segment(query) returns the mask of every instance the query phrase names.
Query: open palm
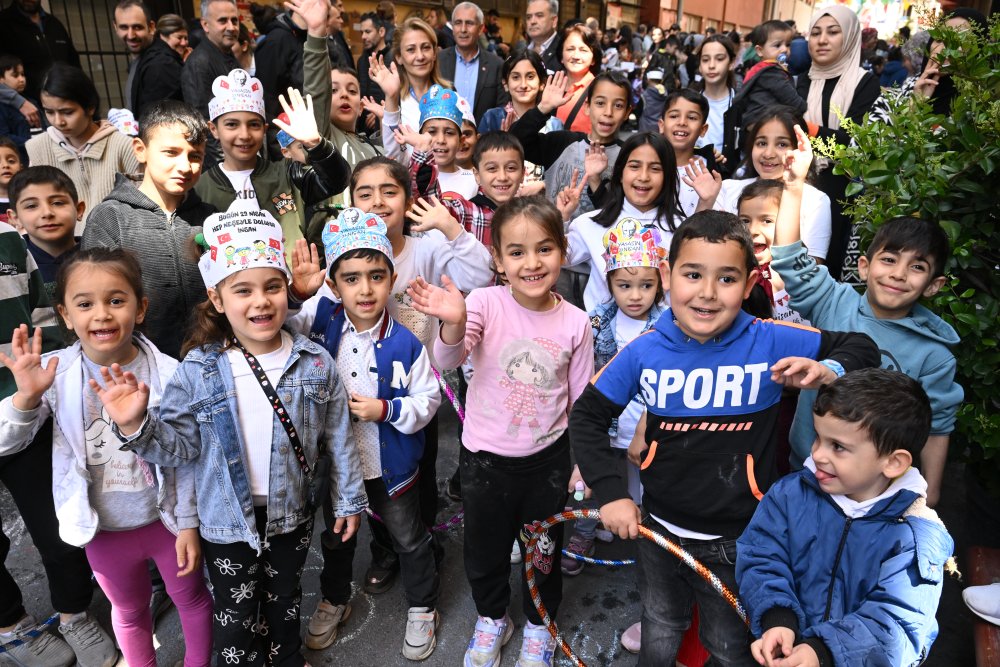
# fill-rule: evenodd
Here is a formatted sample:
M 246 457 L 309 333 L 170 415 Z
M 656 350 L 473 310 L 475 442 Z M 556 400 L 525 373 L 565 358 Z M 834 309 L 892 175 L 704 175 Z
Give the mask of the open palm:
M 100 372 L 103 385 L 93 378 L 89 380 L 89 384 L 102 403 L 112 421 L 116 423 L 123 434 L 130 435 L 137 431 L 146 413 L 150 392 L 148 385 L 139 381 L 131 371 L 123 372 L 119 364 L 113 364 L 110 368 L 102 367 Z
M 447 324 L 459 324 L 463 322 L 466 316 L 466 306 L 464 297 L 448 276 L 442 275 L 442 286 L 440 287 L 428 283 L 421 276 L 411 282 L 407 290 L 412 300 L 413 307 L 420 312 L 437 318 Z
M 53 383 L 59 358 L 51 358 L 45 366 L 42 362 L 42 328 L 36 328 L 33 336 L 29 338 L 27 324 L 22 324 L 12 332 L 11 349 L 12 357 L 0 351 L 0 362 L 10 370 L 16 383 L 18 397 L 15 406 L 21 409 L 31 409 L 36 407 L 42 395 Z

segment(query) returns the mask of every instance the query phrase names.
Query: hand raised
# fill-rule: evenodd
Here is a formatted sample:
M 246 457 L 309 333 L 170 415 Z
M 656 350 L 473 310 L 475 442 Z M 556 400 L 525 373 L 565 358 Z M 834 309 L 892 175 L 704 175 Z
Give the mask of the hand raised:
M 515 112 L 512 110 L 508 112 L 501 123 L 500 130 L 503 132 L 509 132 L 510 128 L 516 122 L 517 118 Z
M 362 108 L 370 113 L 369 118 L 377 118 L 380 122 L 384 116 L 385 110 L 384 103 L 380 102 L 369 96 L 361 97 Z M 374 123 L 369 125 L 369 129 L 374 129 Z
M 549 114 L 571 100 L 573 96 L 565 72 L 559 71 L 554 74 L 549 76 L 548 78 L 540 100 L 538 104 L 538 108 L 542 113 Z
M 563 221 L 567 222 L 571 219 L 572 215 L 578 208 L 586 182 L 584 178 L 580 177 L 578 169 L 574 169 L 570 183 L 559 192 L 556 199 L 556 205 L 562 216 Z
M 433 139 L 429 134 L 423 133 L 418 133 L 406 124 L 402 124 L 393 130 L 397 143 L 401 146 L 408 145 L 412 147 L 414 151 L 426 153 L 430 152 Z
M 718 196 L 722 182 L 721 175 L 717 172 L 708 170 L 704 161 L 699 158 L 693 158 L 685 168 L 685 173 L 683 180 L 688 186 L 693 187 L 701 201 L 713 204 Z
M 326 277 L 326 272 L 320 265 L 319 253 L 315 244 L 308 243 L 305 239 L 297 239 L 291 257 L 292 287 L 295 293 L 301 297 L 308 297 L 314 295 L 321 287 Z
M 411 298 L 414 309 L 437 318 L 445 323 L 455 325 L 464 324 L 466 317 L 466 306 L 464 297 L 448 276 L 442 275 L 442 286 L 440 287 L 428 283 L 421 276 L 410 282 L 407 292 Z
M 18 328 L 13 330 L 11 344 L 12 357 L 0 351 L 0 362 L 10 370 L 17 386 L 17 390 L 12 399 L 15 407 L 20 410 L 29 410 L 37 407 L 43 394 L 54 382 L 59 360 L 54 356 L 43 367 L 42 360 L 42 329 L 36 326 L 33 337 L 29 337 L 27 324 L 21 324 Z
M 306 148 L 313 148 L 320 143 L 321 139 L 313 112 L 311 94 L 304 99 L 299 91 L 288 87 L 288 102 L 284 95 L 279 95 L 279 102 L 290 121 L 287 124 L 278 118 L 273 119 L 273 124 L 297 140 L 301 141 Z
M 411 228 L 413 232 L 423 232 L 433 229 L 437 229 L 443 233 L 451 240 L 461 233 L 462 227 L 445 206 L 436 198 L 432 196 L 426 199 L 422 198 L 416 200 L 406 215 L 414 223 Z
M 391 62 L 388 66 L 384 63 L 384 58 L 373 53 L 370 57 L 370 68 L 369 75 L 372 81 L 376 83 L 382 90 L 385 95 L 387 101 L 391 99 L 398 102 L 401 88 L 401 83 L 395 62 Z
M 599 181 L 601 176 L 608 166 L 609 162 L 607 154 L 603 145 L 592 141 L 585 154 L 584 163 L 584 172 L 587 180 L 596 179 Z
M 100 372 L 103 385 L 93 378 L 89 380 L 90 387 L 98 396 L 112 421 L 115 422 L 123 435 L 131 435 L 138 431 L 146 414 L 150 392 L 149 388 L 144 382 L 140 382 L 131 371 L 123 372 L 119 364 L 112 364 L 110 368 L 102 367 Z
M 794 129 L 798 146 L 785 152 L 785 168 L 783 174 L 783 179 L 787 185 L 804 183 L 813 159 L 812 147 L 808 136 L 799 125 L 795 125 Z
M 325 0 L 288 0 L 282 3 L 285 9 L 299 16 L 305 24 L 308 34 L 317 37 L 326 37 L 329 31 L 328 24 L 329 2 Z

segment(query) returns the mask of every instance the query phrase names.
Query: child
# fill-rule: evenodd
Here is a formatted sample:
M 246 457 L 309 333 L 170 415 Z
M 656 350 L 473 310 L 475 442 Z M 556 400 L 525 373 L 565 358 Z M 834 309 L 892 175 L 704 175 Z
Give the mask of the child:
M 784 20 L 769 20 L 757 25 L 751 33 L 750 38 L 759 61 L 745 74 L 743 85 L 733 104 L 736 110 L 734 121 L 741 128 L 745 128 L 759 120 L 760 115 L 778 105 L 789 107 L 795 114 L 803 115 L 807 107 L 806 101 L 798 94 L 787 64 L 794 32 Z
M 453 277 L 460 290 L 468 291 L 491 284 L 494 277 L 490 267 L 489 251 L 447 214 L 435 217 L 426 229 L 439 229 L 445 239 L 424 235 L 416 237 L 404 233 L 408 211 L 413 203 L 409 173 L 402 164 L 384 155 L 361 162 L 353 172 L 350 188 L 351 199 L 359 210 L 377 215 L 385 222 L 393 253 L 395 282 L 387 308 L 391 317 L 412 332 L 429 351 L 439 327 L 437 320 L 415 309 L 405 289 L 409 282 L 420 276 L 439 283 L 443 274 Z M 422 520 L 428 527 L 435 524 L 437 512 L 436 460 L 437 456 L 437 421 L 435 417 L 426 427 L 424 452 L 421 458 L 418 479 Z M 364 589 L 370 593 L 382 593 L 389 589 L 399 568 L 389 535 L 378 525 L 373 527 L 375 557 L 365 576 Z M 293 307 L 324 287 L 325 272 L 319 266 L 318 253 L 312 248 L 309 263 L 300 263 L 302 281 L 298 273 L 292 287 Z M 310 299 L 301 307 L 304 314 L 314 313 L 319 299 Z M 323 588 L 324 598 L 333 599 L 339 594 Z
M 725 116 L 732 105 L 737 92 L 733 68 L 736 57 L 735 47 L 727 36 L 717 34 L 707 37 L 694 53 L 698 68 L 699 79 L 694 85 L 694 89 L 702 93 L 709 105 L 706 133 L 697 140 L 696 147 L 711 145 L 720 152 L 724 152 Z
M 783 179 L 785 171 L 785 154 L 796 145 L 794 126 L 803 122 L 801 118 L 785 107 L 778 107 L 763 113 L 755 124 L 749 127 L 746 134 L 744 172 L 744 178 L 724 180 L 714 205 L 716 209 L 737 213 L 740 193 L 757 179 Z M 803 243 L 809 249 L 809 255 L 822 264 L 825 260 L 829 247 L 831 235 L 831 212 L 829 196 L 808 183 L 803 183 L 803 206 L 800 225 Z
M 754 252 L 760 271 L 758 282 L 764 289 L 770 300 L 774 319 L 809 326 L 809 321 L 804 319 L 790 304 L 790 297 L 779 274 L 771 268 L 771 247 L 774 241 L 774 234 L 784 186 L 783 181 L 767 179 L 758 179 L 743 189 L 738 201 L 738 213 L 740 221 L 746 225 L 753 241 Z
M 9 138 L 5 136 L 0 136 L 0 222 L 7 223 L 17 227 L 16 223 L 9 222 L 8 209 L 10 208 L 9 185 L 14 176 L 22 170 L 26 158 L 22 157 L 17 145 Z
M 333 356 L 349 397 L 354 439 L 359 449 L 366 493 L 371 507 L 381 518 L 399 557 L 409 610 L 402 653 L 409 661 L 429 658 L 436 645 L 435 630 L 441 619 L 436 609 L 439 582 L 431 533 L 421 520 L 419 488 L 415 484 L 424 445 L 424 428 L 440 406 L 440 391 L 426 350 L 410 331 L 396 323 L 387 312 L 394 276 L 392 249 L 384 222 L 377 216 L 350 207 L 329 223 L 323 235 L 328 273 L 327 283 L 337 300 L 320 296 L 314 318 L 301 315 L 290 320 L 290 325 L 325 347 Z M 325 534 L 322 546 L 324 560 L 323 581 L 324 595 L 311 619 L 305 642 L 313 650 L 324 649 L 335 641 L 338 627 L 350 615 L 351 567 L 357 540 L 339 543 Z M 303 241 L 295 254 L 308 254 Z M 337 597 L 324 597 L 328 591 L 336 591 Z
M 472 291 L 467 302 L 453 282 L 444 277 L 439 288 L 418 277 L 408 290 L 419 310 L 442 320 L 441 336 L 435 343 L 435 356 L 444 368 L 457 368 L 471 352 L 474 371 L 468 390 L 460 465 L 466 523 L 464 563 L 479 617 L 465 656 L 465 666 L 500 664 L 502 648 L 513 634 L 513 623 L 508 615 L 511 541 L 520 534 L 523 542 L 533 520 L 561 511 L 565 504 L 570 473 L 567 414 L 593 369 L 593 346 L 586 315 L 553 292 L 566 250 L 562 219 L 554 205 L 542 196 L 516 198 L 498 209 L 493 219 L 492 250 L 496 268 L 508 284 Z M 550 539 L 534 555 L 538 590 L 549 613 L 555 616 L 563 593 L 558 557 L 563 543 L 561 525 L 548 532 Z M 521 594 L 526 623 L 519 665 L 551 666 L 555 643 L 532 604 L 527 586 L 522 579 Z
M 798 148 L 787 153 L 786 183 L 772 249 L 774 269 L 780 273 L 796 309 L 817 326 L 835 326 L 868 333 L 880 345 L 882 367 L 901 371 L 919 381 L 929 396 L 933 412 L 929 438 L 921 453 L 921 469 L 927 482 L 927 506 L 934 506 L 939 498 L 949 439 L 964 391 L 954 380 L 956 361 L 949 348 L 960 341 L 953 328 L 917 301 L 935 295 L 946 282 L 944 272 L 949 256 L 948 238 L 935 222 L 903 216 L 882 224 L 859 264 L 859 273 L 868 286 L 863 296 L 849 286 L 833 281 L 825 267 L 815 265 L 798 239 L 803 182 L 813 155 L 808 138 L 797 125 Z M 791 434 L 792 462 L 798 468 L 815 438 L 810 417 L 814 394 L 802 393 Z
M 274 125 L 302 143 L 309 159 L 308 167 L 288 159 L 272 162 L 258 155 L 266 136 L 267 125 L 264 115 L 264 95 L 260 82 L 244 71 L 238 69 L 215 79 L 213 86 L 214 96 L 209 105 L 211 133 L 219 140 L 224 160 L 210 168 L 194 188 L 201 199 L 219 210 L 226 210 L 235 200 L 248 200 L 280 221 L 288 248 L 305 235 L 307 226 L 306 209 L 344 189 L 349 179 L 349 166 L 332 144 L 318 133 L 310 100 L 304 100 L 298 92 L 290 88 L 287 104 L 283 95 L 278 97 L 291 123 L 275 119 Z
M 120 132 L 106 120 L 98 122 L 94 118 L 100 107 L 100 99 L 93 82 L 79 68 L 57 63 L 46 74 L 41 87 L 41 102 L 49 126 L 44 134 L 36 135 L 25 144 L 31 166 L 47 165 L 64 169 L 71 178 L 81 201 L 93 204 L 101 202 L 116 185 L 117 174 L 137 174 L 141 168 L 132 147 L 132 139 Z M 78 236 L 83 233 L 89 214 L 85 212 L 84 218 L 77 224 L 75 232 Z
M 930 433 L 931 405 L 919 383 L 896 370 L 866 369 L 849 374 L 820 389 L 813 410 L 817 436 L 804 469 L 779 481 L 768 491 L 737 544 L 737 579 L 756 639 L 751 648 L 757 663 L 809 665 L 859 664 L 918 665 L 926 657 L 938 632 L 936 614 L 945 571 L 953 571 L 953 540 L 935 512 L 926 506 L 927 483 L 914 465 Z
M 143 253 L 143 285 L 151 304 L 144 326 L 147 334 L 157 347 L 167 355 L 177 357 L 195 306 L 206 298 L 196 263 L 188 258 L 189 239 L 193 235 L 192 224 L 196 224 L 182 208 L 198 180 L 205 155 L 208 128 L 200 114 L 190 105 L 172 100 L 164 100 L 147 108 L 140 117 L 140 136 L 134 141 L 137 160 L 144 165 L 142 182 L 137 186 L 120 174 L 116 186 L 107 199 L 92 210 L 81 241 L 81 248 L 120 247 Z
M 756 284 L 757 266 L 747 228 L 732 214 L 705 210 L 691 217 L 674 232 L 667 265 L 660 268 L 671 295 L 671 308 L 659 318 L 653 331 L 628 343 L 594 378 L 575 405 L 570 419 L 572 440 L 583 478 L 601 503 L 601 518 L 607 529 L 623 538 L 637 538 L 639 522 L 679 543 L 729 587 L 734 587 L 735 541 L 749 521 L 762 494 L 775 480 L 773 443 L 779 399 L 783 386 L 815 386 L 845 372 L 877 363 L 877 349 L 866 335 L 825 332 L 757 318 L 740 309 Z M 694 600 L 699 607 L 701 643 L 718 661 L 733 665 L 752 665 L 748 649 L 750 641 L 745 625 L 713 588 L 653 543 L 640 539 L 638 565 L 643 608 L 640 663 L 652 665 L 673 665 Z M 648 414 L 642 470 L 644 520 L 628 491 L 608 439 L 608 429 L 639 392 Z
M 460 169 L 475 170 L 474 154 L 479 136 L 474 122 L 467 118 L 463 117 L 460 136 L 460 141 L 459 148 L 456 154 L 456 164 Z
M 664 310 L 664 290 L 658 266 L 667 253 L 657 227 L 646 227 L 636 218 L 624 217 L 604 233 L 605 280 L 612 298 L 588 313 L 594 338 L 595 368 L 602 368 L 631 340 L 651 329 Z M 637 394 L 609 431 L 613 446 L 624 454 L 632 440 L 644 411 L 640 398 Z M 576 520 L 574 533 L 570 538 L 567 550 L 578 555 L 589 556 L 593 555 L 596 519 Z M 642 500 L 637 466 L 628 465 L 627 472 L 629 494 L 637 503 Z M 563 574 L 574 576 L 583 571 L 584 563 L 564 554 L 561 563 Z M 580 474 L 575 469 L 574 478 Z
M 84 547 L 95 576 L 111 603 L 114 632 L 128 665 L 156 667 L 149 605 L 151 585 L 147 559 L 153 559 L 180 614 L 186 650 L 185 666 L 208 667 L 210 662 L 212 600 L 201 576 L 201 555 L 192 470 L 160 469 L 123 448 L 111 422 L 115 415 L 110 396 L 86 389 L 109 383 L 112 374 L 127 373 L 156 405 L 177 364 L 134 329 L 142 322 L 147 308 L 138 258 L 123 250 L 98 248 L 77 253 L 62 268 L 56 291 L 56 306 L 66 326 L 79 340 L 72 346 L 43 358 L 39 329 L 30 341 L 25 324 L 13 333 L 13 358 L 0 353 L 0 359 L 13 373 L 18 391 L 0 403 L 0 424 L 4 455 L 23 449 L 50 416 L 54 417 L 52 494 L 58 511 L 60 537 L 71 545 Z M 111 667 L 118 656 L 109 640 L 101 665 Z
M 663 247 L 667 249 L 673 232 L 683 219 L 683 214 L 676 207 L 678 185 L 674 163 L 674 154 L 666 140 L 659 134 L 646 132 L 634 135 L 627 140 L 618 155 L 611 177 L 605 206 L 600 210 L 588 212 L 574 219 L 567 232 L 568 240 L 567 266 L 589 262 L 590 274 L 583 296 L 584 305 L 592 311 L 613 298 L 605 276 L 605 253 L 604 238 L 608 229 L 624 217 L 635 218 L 642 226 L 656 228 Z
M 54 302 L 57 275 L 60 268 L 78 248 L 79 238 L 74 236 L 75 225 L 81 218 L 85 209 L 85 202 L 78 201 L 76 189 L 68 176 L 57 168 L 43 165 L 31 167 L 19 172 L 10 182 L 11 205 L 8 212 L 12 221 L 24 231 L 26 244 L 38 267 L 50 302 Z M 0 146 L 0 156 L 4 149 Z
M 573 97 L 566 76 L 562 71 L 550 76 L 536 108 L 527 110 L 510 128 L 510 133 L 520 141 L 525 150 L 525 159 L 544 168 L 546 190 L 551 196 L 561 192 L 565 187 L 575 185 L 574 173 L 585 174 L 585 161 L 588 151 L 595 145 L 601 146 L 608 161 L 601 172 L 593 177 L 571 217 L 575 217 L 599 207 L 592 199 L 602 181 L 610 177 L 610 164 L 617 158 L 622 143 L 619 137 L 620 128 L 630 114 L 631 88 L 627 79 L 619 72 L 604 71 L 595 77 L 586 92 L 587 112 L 591 119 L 592 130 L 588 133 L 562 130 L 539 134 L 553 112 Z
M 24 148 L 25 144 L 31 136 L 31 127 L 23 114 L 15 107 L 8 104 L 0 103 L 0 136 L 10 140 L 14 143 L 16 150 L 23 161 L 27 163 L 27 154 Z M 23 94 L 26 84 L 26 80 L 22 60 L 15 55 L 2 54 L 0 58 L 0 88 L 6 87 L 18 95 Z
M 714 153 L 715 147 L 711 145 L 696 148 L 699 139 L 708 132 L 708 116 L 710 109 L 708 101 L 702 94 L 688 89 L 680 89 L 669 94 L 664 105 L 664 111 L 659 123 L 659 129 L 673 148 L 678 179 L 683 182 L 679 189 L 678 197 L 682 215 L 686 217 L 712 206 L 717 196 L 722 180 L 717 173 Z
M 150 461 L 192 469 L 198 500 L 197 512 L 204 552 L 215 594 L 213 652 L 218 663 L 246 659 L 249 665 L 276 664 L 302 667 L 299 613 L 301 574 L 311 540 L 314 509 L 328 494 L 336 520 L 331 528 L 343 541 L 353 537 L 366 502 L 358 455 L 350 438 L 348 410 L 336 367 L 324 349 L 303 336 L 284 332 L 289 274 L 285 266 L 280 227 L 270 214 L 244 202 L 206 220 L 204 238 L 209 248 L 198 263 L 210 299 L 197 307 L 196 323 L 184 347 L 187 354 L 164 391 L 158 416 L 146 411 L 147 397 L 134 375 L 113 367 L 99 392 L 111 418 L 137 454 Z M 250 249 L 235 261 L 228 248 Z

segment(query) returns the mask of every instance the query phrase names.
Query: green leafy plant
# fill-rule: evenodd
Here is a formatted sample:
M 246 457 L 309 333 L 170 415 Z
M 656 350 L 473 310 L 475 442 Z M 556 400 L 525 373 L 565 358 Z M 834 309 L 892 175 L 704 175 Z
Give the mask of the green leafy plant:
M 854 140 L 850 146 L 819 144 L 816 151 L 833 160 L 836 172 L 850 176 L 848 212 L 860 228 L 864 248 L 880 224 L 897 215 L 913 215 L 939 221 L 951 240 L 952 256 L 947 268 L 948 283 L 928 305 L 954 327 L 963 340 L 956 350 L 958 378 L 966 393 L 952 438 L 952 452 L 960 451 L 973 473 L 991 494 L 1000 497 L 1000 297 L 1000 89 L 1000 19 L 993 18 L 987 35 L 970 31 L 959 32 L 940 25 L 931 30 L 932 38 L 944 45 L 938 61 L 943 62 L 942 71 L 953 78 L 957 91 L 949 115 L 934 114 L 930 105 L 917 94 L 892 102 L 892 123 L 842 124 Z

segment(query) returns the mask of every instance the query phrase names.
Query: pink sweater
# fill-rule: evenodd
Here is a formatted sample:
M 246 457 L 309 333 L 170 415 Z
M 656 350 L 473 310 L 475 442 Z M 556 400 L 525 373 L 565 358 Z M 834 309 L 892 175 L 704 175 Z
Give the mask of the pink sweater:
M 462 444 L 471 452 L 486 451 L 507 457 L 523 457 L 539 452 L 556 441 L 568 427 L 568 416 L 573 403 L 587 385 L 593 372 L 593 342 L 589 320 L 584 312 L 559 298 L 556 306 L 549 311 L 539 312 L 526 309 L 517 303 L 505 285 L 473 290 L 466 300 L 468 315 L 465 340 L 454 345 L 446 345 L 438 337 L 433 345 L 435 358 L 443 368 L 456 368 L 471 353 L 474 370 L 468 392 Z

